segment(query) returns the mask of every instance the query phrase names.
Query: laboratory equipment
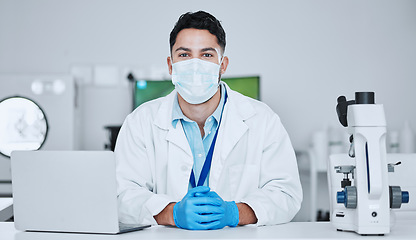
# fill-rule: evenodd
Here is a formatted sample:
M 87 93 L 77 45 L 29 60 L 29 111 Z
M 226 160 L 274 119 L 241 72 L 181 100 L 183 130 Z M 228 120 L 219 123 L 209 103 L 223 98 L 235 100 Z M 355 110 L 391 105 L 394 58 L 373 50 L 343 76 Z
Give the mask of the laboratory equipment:
M 47 120 L 44 112 L 37 104 L 29 99 L 18 96 L 10 97 L 0 101 L 0 117 L 1 115 L 0 123 L 0 152 L 3 156 L 10 157 L 11 151 L 16 150 L 38 150 L 42 146 L 46 139 L 48 130 Z
M 76 131 L 80 131 L 75 126 L 75 116 L 77 113 L 75 106 L 75 89 L 73 77 L 66 75 L 50 74 L 38 75 L 0 74 L 0 121 L 0 164 L 0 196 L 11 196 L 12 191 L 11 186 L 10 160 L 9 156 L 11 151 L 20 149 L 71 150 L 76 148 L 75 143 L 75 139 Z
M 331 155 L 328 164 L 328 180 L 331 210 L 331 221 L 337 230 L 353 231 L 363 235 L 381 235 L 390 233 L 390 209 L 400 208 L 402 203 L 409 203 L 409 191 L 402 191 L 401 186 L 389 186 L 388 175 L 388 164 L 386 150 L 386 120 L 383 105 L 375 103 L 374 92 L 355 92 L 355 100 L 347 101 L 344 95 L 338 98 L 337 111 L 339 120 L 344 127 L 348 127 L 351 145 L 348 154 L 339 154 Z

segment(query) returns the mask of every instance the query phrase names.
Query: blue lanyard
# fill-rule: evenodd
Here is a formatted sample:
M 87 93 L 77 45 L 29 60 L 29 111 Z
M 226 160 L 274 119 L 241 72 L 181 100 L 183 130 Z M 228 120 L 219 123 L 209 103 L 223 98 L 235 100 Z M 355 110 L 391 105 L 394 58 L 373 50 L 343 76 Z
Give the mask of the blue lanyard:
M 202 186 L 204 183 L 207 177 L 211 167 L 212 158 L 217 136 L 218 134 L 223 114 L 223 111 L 225 107 L 225 103 L 227 102 L 227 94 L 225 90 L 225 94 L 224 105 L 221 114 L 220 120 L 218 125 L 217 130 L 212 141 L 212 142 L 202 169 L 201 174 L 198 181 L 198 185 L 197 186 Z M 192 188 L 196 188 L 196 184 L 194 172 L 192 169 L 191 173 L 190 180 L 189 180 L 192 187 Z

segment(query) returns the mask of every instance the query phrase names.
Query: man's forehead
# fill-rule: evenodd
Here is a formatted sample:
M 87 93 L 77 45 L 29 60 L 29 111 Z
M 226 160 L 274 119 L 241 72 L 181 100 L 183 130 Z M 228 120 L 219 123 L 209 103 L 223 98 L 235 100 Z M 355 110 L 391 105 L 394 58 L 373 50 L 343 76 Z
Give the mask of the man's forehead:
M 202 49 L 210 47 L 213 48 L 219 48 L 218 40 L 216 36 L 208 31 L 209 30 L 201 29 L 196 29 L 191 28 L 187 29 L 184 29 L 179 32 L 176 38 L 175 44 L 173 45 L 177 48 L 179 47 L 192 48 L 197 48 Z

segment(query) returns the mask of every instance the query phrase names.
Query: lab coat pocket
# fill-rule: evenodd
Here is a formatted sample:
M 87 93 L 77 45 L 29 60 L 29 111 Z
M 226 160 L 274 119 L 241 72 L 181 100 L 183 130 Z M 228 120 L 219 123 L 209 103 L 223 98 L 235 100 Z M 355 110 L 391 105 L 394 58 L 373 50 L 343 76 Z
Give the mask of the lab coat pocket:
M 254 190 L 258 189 L 259 175 L 259 166 L 252 164 L 239 164 L 230 166 L 229 171 L 230 193 L 233 200 L 238 202 L 247 195 Z

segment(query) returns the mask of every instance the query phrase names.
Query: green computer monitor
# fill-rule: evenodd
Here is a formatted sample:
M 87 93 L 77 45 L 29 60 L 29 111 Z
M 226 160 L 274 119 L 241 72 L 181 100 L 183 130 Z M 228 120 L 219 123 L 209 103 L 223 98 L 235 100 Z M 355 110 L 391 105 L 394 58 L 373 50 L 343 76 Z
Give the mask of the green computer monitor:
M 143 103 L 154 99 L 168 95 L 173 89 L 174 91 L 174 86 L 170 80 L 163 80 L 153 81 L 139 80 L 135 81 L 134 88 L 134 100 L 133 107 L 134 109 Z M 237 77 L 221 78 L 231 89 L 241 93 L 242 94 L 255 99 L 260 100 L 260 76 L 251 76 L 249 77 Z

